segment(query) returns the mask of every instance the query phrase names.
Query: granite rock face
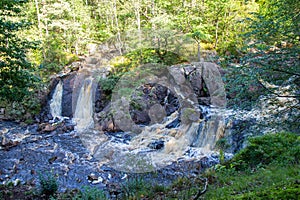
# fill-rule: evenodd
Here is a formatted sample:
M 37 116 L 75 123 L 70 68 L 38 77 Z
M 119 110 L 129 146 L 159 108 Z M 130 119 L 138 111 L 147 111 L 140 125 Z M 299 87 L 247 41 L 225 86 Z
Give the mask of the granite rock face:
M 164 85 L 160 84 L 160 77 L 157 77 L 158 82 L 153 81 L 148 83 L 137 86 L 130 97 L 129 108 L 130 117 L 133 122 L 138 125 L 147 125 L 155 123 L 160 123 L 165 117 L 169 116 L 176 111 L 179 111 L 188 105 L 183 104 L 189 101 L 180 102 L 180 98 L 191 97 L 200 105 L 213 105 L 211 104 L 221 105 L 225 99 L 225 95 L 220 92 L 222 84 L 213 77 L 221 78 L 224 73 L 216 64 L 205 62 L 187 64 L 171 66 L 165 71 L 170 74 L 166 76 L 168 78 L 173 77 L 169 80 L 169 85 Z M 58 82 L 62 80 L 63 86 L 62 109 L 62 117 L 73 118 L 80 89 L 85 79 L 89 77 L 93 77 L 93 100 L 94 112 L 93 116 L 95 124 L 95 128 L 104 131 L 121 131 L 114 122 L 114 115 L 111 109 L 110 101 L 111 91 L 103 91 L 99 77 L 105 78 L 109 73 L 110 67 L 98 67 L 103 65 L 101 59 L 95 59 L 95 55 L 91 57 L 86 58 L 84 62 L 77 62 L 69 67 L 64 74 L 58 76 L 52 80 L 50 90 L 40 118 L 40 122 L 47 122 L 54 119 L 50 112 L 49 103 L 53 95 L 53 91 Z M 180 94 L 177 94 L 172 85 L 178 85 L 181 89 Z M 186 91 L 184 87 L 188 87 Z

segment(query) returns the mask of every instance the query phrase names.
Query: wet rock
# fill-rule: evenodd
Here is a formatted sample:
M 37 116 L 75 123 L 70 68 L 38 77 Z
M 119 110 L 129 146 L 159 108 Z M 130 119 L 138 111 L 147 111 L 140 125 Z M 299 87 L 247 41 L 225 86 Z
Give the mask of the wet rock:
M 165 127 L 169 129 L 178 127 L 180 124 L 180 120 L 181 119 L 177 118 L 176 119 L 167 125 L 167 126 Z
M 225 139 L 227 139 L 228 147 L 226 150 L 227 152 L 234 153 L 238 152 L 238 151 L 246 146 L 247 138 L 253 134 L 255 134 L 252 132 L 256 132 L 258 131 L 254 129 L 257 122 L 256 123 L 256 119 L 252 118 L 244 120 L 234 120 L 232 123 L 231 132 L 230 136 Z
M 164 144 L 165 142 L 161 140 L 157 140 L 159 141 L 155 141 L 149 144 L 148 143 L 148 147 L 152 149 L 159 150 L 163 148 L 164 148 Z
M 50 123 L 43 123 L 39 125 L 38 130 L 38 131 L 43 132 L 51 132 L 55 130 L 56 130 L 57 126 L 54 125 Z
M 15 141 L 5 137 L 6 136 L 0 136 L 1 146 L 1 148 L 5 149 L 3 150 L 8 150 L 13 147 L 17 146 L 20 142 L 15 140 Z
M 75 125 L 72 121 L 72 120 L 64 118 L 65 119 L 59 119 L 61 120 L 53 123 L 46 122 L 48 123 L 42 123 L 38 125 L 37 131 L 42 132 L 40 133 L 45 133 L 50 132 L 57 131 L 58 134 L 61 134 L 75 130 L 74 129 Z
M 59 134 L 67 133 L 73 131 L 75 129 L 75 125 L 72 120 L 68 119 L 64 119 L 63 121 L 64 122 L 59 125 L 61 126 L 58 126 L 57 130 Z
M 167 116 L 171 115 L 173 113 L 179 109 L 179 107 L 180 107 L 178 98 L 174 95 L 170 94 L 172 95 L 168 95 L 167 99 L 167 103 L 165 104 L 165 108 Z
M 123 131 L 118 128 L 118 126 L 114 123 L 114 119 L 113 116 L 111 112 L 111 105 L 109 102 L 104 109 L 100 112 L 95 114 L 94 121 L 95 119 L 95 129 L 102 131 L 111 132 L 116 132 Z
M 205 156 L 205 157 L 201 159 L 201 168 L 205 169 L 213 166 L 219 163 L 220 161 L 219 162 L 219 157 L 216 155 L 213 155 L 209 156 Z
M 131 117 L 134 123 L 142 125 L 147 125 L 155 123 L 161 123 L 165 117 L 170 115 L 179 109 L 179 102 L 177 97 L 166 87 L 159 84 L 153 83 L 149 83 L 141 86 L 133 93 L 129 111 L 130 111 Z
M 116 142 L 125 143 L 123 144 L 128 144 L 131 139 L 132 139 L 132 135 L 129 134 L 125 132 L 107 132 L 106 134 L 112 141 Z
M 99 82 L 98 84 L 95 92 L 95 112 L 98 113 L 102 111 L 107 105 L 108 104 L 107 95 L 105 95 L 105 92 L 101 90 L 101 86 Z
M 76 77 L 76 73 L 74 72 L 72 73 L 71 73 L 67 76 L 63 78 L 63 91 L 62 108 L 62 116 L 67 117 L 73 117 L 73 109 L 72 105 L 73 99 L 73 94 L 74 82 Z
M 5 134 L 9 132 L 9 129 L 8 128 L 4 128 L 0 130 L 0 135 L 1 135 Z
M 57 160 L 58 157 L 56 156 L 51 157 L 53 158 L 48 159 L 49 164 L 51 164 L 56 160 Z
M 98 184 L 103 182 L 103 178 L 101 176 L 97 176 L 93 173 L 89 175 L 88 176 L 88 181 L 93 184 Z
M 210 97 L 200 97 L 199 96 L 198 101 L 200 105 L 204 105 L 209 106 L 211 103 L 211 101 Z
M 145 111 L 144 111 L 135 110 L 131 112 L 131 117 L 133 121 L 137 124 L 149 125 L 147 124 L 149 124 L 151 120 L 147 112 Z

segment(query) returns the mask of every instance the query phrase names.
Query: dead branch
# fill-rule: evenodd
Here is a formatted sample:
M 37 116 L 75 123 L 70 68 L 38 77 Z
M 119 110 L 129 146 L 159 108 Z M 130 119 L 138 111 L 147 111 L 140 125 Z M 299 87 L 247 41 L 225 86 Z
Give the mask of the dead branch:
M 203 190 L 199 190 L 196 196 L 193 200 L 195 200 L 199 199 L 200 196 L 204 194 L 207 190 L 208 183 L 208 179 L 206 178 L 200 180 L 205 181 L 205 184 Z

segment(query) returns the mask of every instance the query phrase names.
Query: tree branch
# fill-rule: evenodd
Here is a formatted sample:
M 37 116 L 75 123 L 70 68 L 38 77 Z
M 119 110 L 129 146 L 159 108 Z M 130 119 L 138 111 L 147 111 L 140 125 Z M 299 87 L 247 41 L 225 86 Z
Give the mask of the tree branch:
M 284 70 L 276 69 L 270 69 L 273 71 L 281 72 L 292 75 L 300 76 L 300 74 L 295 72 L 289 72 Z
M 196 196 L 193 200 L 195 200 L 199 199 L 200 196 L 204 194 L 207 190 L 208 183 L 208 179 L 206 178 L 200 180 L 205 181 L 205 184 L 203 190 L 199 190 Z
M 277 97 L 281 97 L 285 98 L 283 97 L 290 98 L 299 98 L 300 96 L 300 95 L 282 95 L 278 94 L 275 92 L 266 87 L 259 79 L 256 79 L 261 86 L 270 93 L 276 95 Z

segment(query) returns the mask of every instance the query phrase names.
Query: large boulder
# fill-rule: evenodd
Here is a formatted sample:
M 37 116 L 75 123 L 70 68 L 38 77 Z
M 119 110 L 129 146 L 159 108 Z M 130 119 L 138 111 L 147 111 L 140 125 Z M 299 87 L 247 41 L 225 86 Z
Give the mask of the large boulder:
M 73 106 L 72 108 L 73 96 L 74 84 L 76 77 L 76 72 L 73 72 L 67 75 L 68 76 L 63 77 L 62 82 L 63 80 L 63 90 L 62 107 L 62 116 L 67 117 L 73 117 Z
M 174 80 L 169 80 L 169 85 L 164 85 L 154 82 L 141 85 L 134 90 L 129 101 L 129 111 L 131 119 L 135 124 L 146 125 L 162 122 L 165 117 L 170 115 L 176 111 L 180 111 L 180 107 L 185 107 L 190 108 L 191 105 L 180 105 L 179 96 L 183 96 L 183 99 L 187 98 L 193 98 L 194 101 L 200 105 L 209 105 L 213 104 L 222 106 L 226 103 L 225 92 L 221 77 L 224 73 L 219 66 L 213 63 L 205 62 L 201 62 L 197 63 L 193 63 L 184 65 L 177 65 L 169 67 L 169 72 L 172 76 Z M 114 123 L 113 119 L 113 115 L 108 105 L 107 96 L 101 89 L 101 85 L 99 85 L 95 96 L 96 97 L 95 101 L 96 123 L 101 130 L 110 131 L 119 131 L 119 130 Z M 180 93 L 176 94 L 172 81 L 175 81 L 174 84 L 181 88 Z M 183 100 L 183 103 L 191 103 L 187 100 Z

